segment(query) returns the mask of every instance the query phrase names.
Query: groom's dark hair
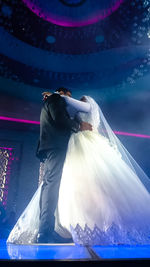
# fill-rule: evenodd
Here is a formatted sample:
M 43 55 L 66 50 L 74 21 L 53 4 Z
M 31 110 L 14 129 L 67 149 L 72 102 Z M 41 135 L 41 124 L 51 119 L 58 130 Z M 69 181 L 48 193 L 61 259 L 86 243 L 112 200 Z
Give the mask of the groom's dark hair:
M 59 87 L 58 90 L 57 88 L 55 92 L 59 92 L 63 91 L 65 95 L 68 91 L 69 92 L 72 94 L 71 90 L 67 88 L 63 87 Z

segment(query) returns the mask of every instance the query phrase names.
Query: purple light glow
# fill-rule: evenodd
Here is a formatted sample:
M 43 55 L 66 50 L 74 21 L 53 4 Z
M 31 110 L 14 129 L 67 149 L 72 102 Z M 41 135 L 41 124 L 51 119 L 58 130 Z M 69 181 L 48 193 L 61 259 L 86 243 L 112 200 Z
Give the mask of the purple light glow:
M 1 149 L 8 150 L 12 151 L 13 149 L 13 148 L 1 147 L 0 148 Z
M 22 123 L 33 124 L 40 125 L 40 122 L 38 121 L 33 121 L 21 119 L 13 118 L 6 117 L 0 116 L 0 120 L 10 121 Z M 113 132 L 118 135 L 131 136 L 135 137 L 146 138 L 150 139 L 150 136 L 149 135 L 137 134 L 125 132 L 115 131 Z M 0 147 L 1 148 L 5 149 L 12 150 L 12 148 L 8 148 Z
M 125 1 L 123 0 L 118 0 L 113 6 L 108 9 L 101 11 L 97 12 L 97 14 L 95 14 L 87 19 L 82 21 L 74 21 L 70 19 L 63 16 L 62 17 L 55 14 L 51 13 L 46 10 L 43 10 L 30 0 L 22 0 L 27 7 L 34 13 L 39 17 L 49 22 L 60 26 L 69 27 L 80 27 L 85 26 L 96 23 L 100 20 L 102 20 L 109 16 L 110 15 L 119 8 L 119 6 Z

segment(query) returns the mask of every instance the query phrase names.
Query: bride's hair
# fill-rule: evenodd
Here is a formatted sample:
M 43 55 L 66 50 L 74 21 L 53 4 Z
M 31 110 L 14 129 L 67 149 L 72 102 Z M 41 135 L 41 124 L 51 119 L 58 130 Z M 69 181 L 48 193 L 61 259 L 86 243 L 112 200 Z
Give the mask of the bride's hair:
M 63 91 L 65 95 L 68 91 L 69 92 L 72 94 L 71 90 L 67 88 L 63 87 L 59 87 L 58 90 L 57 88 L 55 92 L 59 92 Z
M 80 99 L 80 101 L 87 102 L 85 95 L 84 97 L 83 95 Z
M 43 101 L 47 101 L 46 100 L 52 93 L 47 91 L 42 93 L 43 99 Z

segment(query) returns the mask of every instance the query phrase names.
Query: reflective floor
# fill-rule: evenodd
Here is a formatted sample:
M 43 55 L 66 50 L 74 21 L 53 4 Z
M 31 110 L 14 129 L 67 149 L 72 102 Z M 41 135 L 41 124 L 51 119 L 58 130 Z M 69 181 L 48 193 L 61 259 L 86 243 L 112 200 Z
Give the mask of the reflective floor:
M 98 256 L 103 259 L 150 259 L 150 245 L 140 246 L 139 245 L 135 246 L 126 246 L 120 245 L 118 246 L 97 246 L 93 247 L 93 249 L 97 255 Z
M 47 245 L 48 244 L 38 245 L 22 245 L 6 244 L 6 240 L 0 240 L 0 259 L 21 259 L 25 260 L 30 259 L 35 260 L 39 259 L 39 260 L 43 259 L 50 260 L 82 260 L 82 259 L 86 260 L 90 260 L 91 258 L 90 254 L 86 248 L 85 247 L 77 246 L 73 245 L 75 244 L 61 244 L 57 245 L 53 244 Z
M 89 248 L 73 245 L 75 244 L 67 244 L 33 245 L 22 245 L 6 244 L 6 240 L 0 240 L 0 260 L 12 260 L 10 259 L 17 260 L 72 260 L 76 261 L 77 260 L 82 261 L 80 260 L 87 261 L 98 260 L 103 261 L 101 260 L 126 259 L 145 259 L 150 260 L 150 245 L 144 246 L 125 246 L 121 245 L 117 246 L 96 246 Z

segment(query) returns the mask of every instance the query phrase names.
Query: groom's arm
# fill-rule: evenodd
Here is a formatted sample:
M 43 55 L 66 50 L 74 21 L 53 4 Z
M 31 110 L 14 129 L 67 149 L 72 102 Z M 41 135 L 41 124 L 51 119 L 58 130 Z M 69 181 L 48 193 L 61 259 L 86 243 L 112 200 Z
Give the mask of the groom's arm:
M 80 129 L 80 122 L 76 121 L 75 119 L 71 119 L 66 109 L 66 103 L 64 99 L 58 94 L 56 94 L 49 97 L 48 97 L 46 102 L 50 115 L 52 118 L 56 126 L 57 127 L 63 129 L 67 129 L 71 131 L 78 132 Z

